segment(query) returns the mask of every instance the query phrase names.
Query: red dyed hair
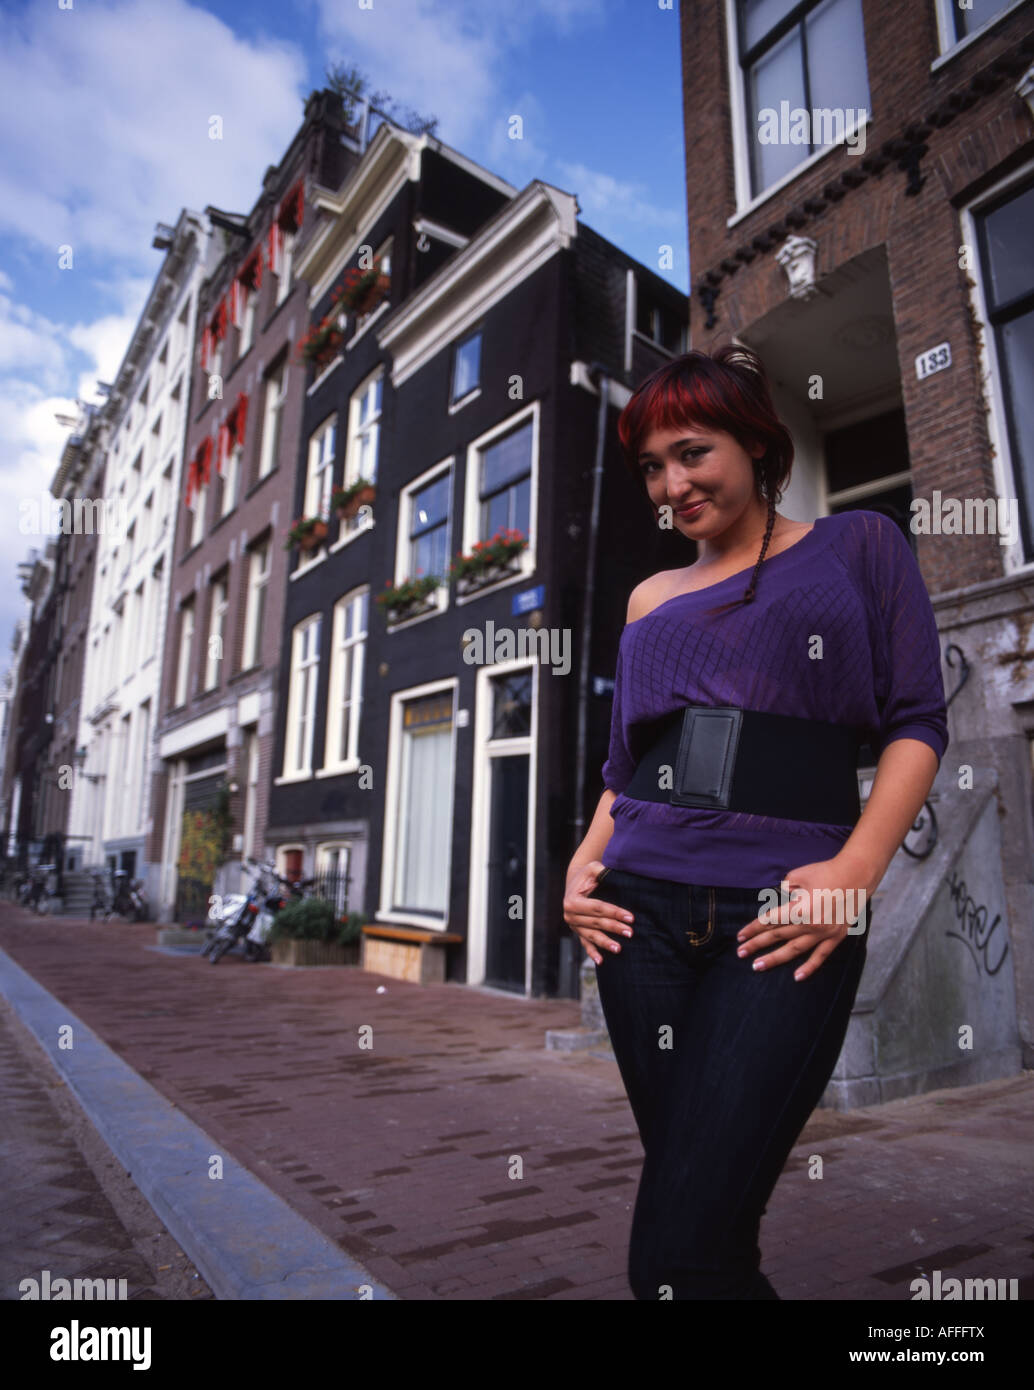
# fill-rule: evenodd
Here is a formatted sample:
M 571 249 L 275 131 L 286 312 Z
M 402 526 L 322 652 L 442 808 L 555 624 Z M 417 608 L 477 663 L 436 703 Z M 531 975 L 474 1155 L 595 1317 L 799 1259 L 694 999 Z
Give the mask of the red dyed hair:
M 646 481 L 637 457 L 647 436 L 653 429 L 674 429 L 689 425 L 726 431 L 746 450 L 760 441 L 767 447 L 763 457 L 752 460 L 759 494 L 778 503 L 791 472 L 794 456 L 793 438 L 774 410 L 764 366 L 754 349 L 728 342 L 709 354 L 695 349 L 657 368 L 637 387 L 618 419 L 617 428 L 626 462 L 644 495 L 648 495 Z

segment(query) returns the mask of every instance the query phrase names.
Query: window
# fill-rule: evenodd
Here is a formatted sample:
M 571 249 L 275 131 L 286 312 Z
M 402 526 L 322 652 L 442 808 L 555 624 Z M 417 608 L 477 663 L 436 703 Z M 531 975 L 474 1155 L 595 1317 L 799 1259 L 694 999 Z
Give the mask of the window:
M 181 706 L 186 702 L 188 691 L 188 681 L 192 642 L 194 633 L 194 602 L 191 600 L 181 606 L 179 622 L 179 639 L 174 706 Z
M 280 305 L 288 295 L 292 285 L 293 259 L 297 234 L 301 228 L 304 214 L 304 181 L 300 178 L 281 201 L 270 228 L 268 244 L 268 260 L 271 270 L 279 277 L 275 304 Z
M 356 594 L 345 596 L 335 604 L 325 758 L 325 767 L 358 763 L 358 735 L 361 710 L 364 655 L 364 645 L 367 635 L 369 592 L 364 590 Z
M 453 693 L 451 689 L 405 701 L 402 708 L 400 761 L 396 805 L 392 808 L 398 833 L 390 907 L 397 910 L 414 910 L 444 917 L 447 909 L 451 843 L 451 792 L 453 752 Z
M 317 888 L 321 897 L 334 904 L 336 916 L 341 917 L 348 911 L 348 893 L 350 873 L 350 847 L 344 844 L 317 845 L 316 854 L 315 873 L 318 880 Z
M 147 791 L 149 772 L 151 701 L 146 699 L 140 706 L 138 718 L 139 739 L 137 769 L 137 799 L 133 824 L 135 826 L 141 823 L 148 802 Z
M 751 196 L 757 196 L 820 148 L 837 143 L 868 115 L 869 97 L 861 0 L 741 0 L 737 0 L 738 44 L 746 119 L 746 140 L 750 155 Z
M 450 471 L 445 471 L 431 481 L 407 493 L 409 524 L 407 563 L 404 567 L 405 576 L 414 578 L 420 575 L 440 575 L 447 581 L 449 564 L 449 535 Z
M 991 378 L 999 380 L 1005 429 L 1012 466 L 1012 483 L 1018 502 L 1024 562 L 1034 561 L 1034 399 L 1030 390 L 1031 363 L 1034 359 L 1034 267 L 1030 254 L 1030 229 L 1034 215 L 1034 180 L 980 208 L 975 217 L 986 319 L 990 327 L 997 368 Z
M 245 801 L 243 821 L 243 855 L 250 857 L 255 855 L 255 839 L 259 770 L 259 741 L 257 732 L 250 728 L 245 735 Z
M 266 477 L 277 464 L 281 437 L 287 366 L 287 360 L 285 356 L 265 377 L 264 388 L 262 434 L 259 469 L 259 479 Z
M 182 393 L 183 379 L 181 375 L 171 392 L 167 411 L 168 421 L 167 435 L 169 442 L 174 448 L 177 444 L 182 417 Z
M 248 669 L 260 663 L 269 576 L 270 544 L 268 540 L 255 546 L 249 553 L 248 585 L 244 648 L 242 656 L 242 669 Z
M 318 613 L 295 628 L 292 637 L 291 670 L 285 744 L 284 777 L 311 776 L 317 678 L 319 665 L 319 648 L 321 617 Z
M 178 361 L 188 341 L 191 304 L 189 298 L 177 317 L 172 334 L 172 350 L 171 359 L 174 365 Z
M 193 515 L 189 549 L 199 544 L 203 536 L 207 491 L 210 480 L 212 445 L 211 436 L 206 436 L 196 451 L 188 467 L 185 501 L 187 506 L 192 509 Z
M 482 334 L 480 329 L 458 343 L 455 350 L 451 398 L 452 403 L 459 400 L 480 386 L 480 366 Z
M 967 0 L 967 7 L 962 9 L 961 2 L 957 1 L 949 6 L 953 19 L 953 41 L 957 42 L 967 37 L 1005 11 L 1013 4 L 1015 0 Z
M 227 515 L 236 505 L 242 450 L 238 444 L 228 448 L 224 468 L 221 510 L 221 516 Z
M 279 249 L 278 266 L 279 270 L 276 302 L 277 306 L 284 301 L 290 292 L 292 284 L 293 260 L 296 235 L 292 232 L 284 234 Z
M 221 516 L 227 515 L 237 503 L 245 430 L 247 397 L 241 392 L 236 403 L 220 429 L 218 439 L 219 470 L 223 478 Z
M 533 421 L 528 421 L 478 451 L 477 494 L 477 540 L 486 541 L 500 529 L 514 529 L 529 536 L 533 431 Z
M 365 313 L 356 313 L 355 318 L 357 331 L 361 329 L 382 307 L 388 303 L 390 290 L 391 258 L 393 238 L 388 237 L 374 253 L 373 262 L 379 265 L 379 274 L 388 277 L 389 286 L 377 290 L 375 301 Z
M 912 492 L 909 454 L 904 410 L 900 407 L 828 432 L 824 436 L 825 470 L 825 506 L 830 515 L 858 508 L 879 512 L 894 521 L 915 552 L 916 542 L 910 528 Z
M 382 406 L 383 368 L 379 368 L 376 373 L 366 380 L 352 396 L 349 411 L 349 432 L 346 452 L 345 485 L 351 484 L 362 477 L 371 482 L 376 480 L 380 420 Z
M 224 576 L 212 583 L 210 602 L 210 618 L 204 686 L 206 692 L 218 686 L 220 665 L 223 657 L 223 649 L 228 601 L 228 578 Z
M 148 612 L 148 626 L 151 637 L 152 650 L 160 651 L 162 642 L 161 623 L 162 610 L 161 597 L 164 574 L 164 562 L 160 561 L 152 571 L 150 595 L 150 604 Z
M 141 548 L 145 553 L 155 541 L 155 529 L 154 494 L 152 490 L 144 504 L 141 526 Z
M 328 418 L 310 438 L 308 468 L 302 514 L 307 517 L 318 516 L 326 517 L 329 512 L 336 442 L 337 415 Z
M 160 351 L 153 374 L 152 379 L 156 391 L 164 384 L 168 374 L 169 352 L 169 345 L 167 341 Z
M 203 537 L 205 510 L 208 489 L 206 485 L 202 485 L 197 489 L 194 501 L 190 540 L 189 544 L 191 548 L 199 544 Z

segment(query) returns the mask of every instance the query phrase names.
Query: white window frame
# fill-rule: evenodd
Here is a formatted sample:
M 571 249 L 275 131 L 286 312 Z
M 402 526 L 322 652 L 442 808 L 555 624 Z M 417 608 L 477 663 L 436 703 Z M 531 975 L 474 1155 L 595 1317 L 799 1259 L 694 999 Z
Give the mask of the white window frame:
M 458 337 L 455 341 L 452 357 L 452 367 L 449 386 L 449 407 L 451 411 L 457 410 L 481 393 L 481 385 L 484 343 L 484 326 L 480 323 L 477 327 L 470 329 Z M 461 395 L 453 396 L 460 348 L 475 338 L 481 340 L 478 352 L 478 378 L 476 383 Z
M 263 384 L 264 395 L 263 404 L 262 437 L 258 478 L 262 479 L 269 475 L 276 465 L 276 452 L 274 445 L 279 423 L 282 432 L 282 422 L 286 391 L 288 364 L 285 356 L 265 377 Z
M 225 517 L 236 507 L 241 472 L 241 462 L 243 454 L 243 448 L 236 443 L 227 452 L 225 463 L 225 473 L 223 477 L 221 516 Z
M 295 242 L 297 232 L 283 232 L 277 269 L 278 283 L 275 305 L 279 306 L 287 297 L 290 292 L 292 279 Z
M 398 584 L 409 578 L 418 577 L 409 573 L 409 554 L 412 508 L 415 494 L 444 473 L 449 474 L 449 500 L 448 504 L 446 553 L 449 564 L 453 558 L 454 511 L 455 507 L 455 455 L 438 461 L 401 488 L 397 516 L 397 532 L 395 550 L 394 583 Z M 433 593 L 433 605 L 426 611 L 392 624 L 392 631 L 418 623 L 445 611 L 449 607 L 450 579 L 447 569 L 442 583 Z
M 469 554 L 480 537 L 478 531 L 480 457 L 485 448 L 501 436 L 522 427 L 530 416 L 532 425 L 528 546 L 521 552 L 519 566 L 513 575 L 469 594 L 456 597 L 457 606 L 475 601 L 487 593 L 493 593 L 511 584 L 525 582 L 534 572 L 536 564 L 538 497 L 540 469 L 540 402 L 536 400 L 495 425 L 472 441 L 467 448 L 463 523 L 462 530 L 462 554 Z
M 192 509 L 193 515 L 190 542 L 191 550 L 203 540 L 205 509 L 209 484 L 202 484 L 196 489 Z
M 296 625 L 292 632 L 290 683 L 285 725 L 284 758 L 282 775 L 275 780 L 276 784 L 309 779 L 312 775 L 312 766 L 315 725 L 316 698 L 320 660 L 320 643 L 322 615 L 317 612 Z M 303 721 L 306 734 L 302 760 L 295 760 L 293 756 L 298 741 L 299 723 Z M 311 635 L 312 650 L 303 657 L 303 652 Z
M 225 657 L 225 634 L 226 620 L 229 604 L 229 576 L 213 580 L 210 602 L 210 612 L 204 684 L 204 689 L 206 693 L 218 687 L 220 666 Z M 223 650 L 220 656 L 214 655 L 212 650 L 215 637 L 219 639 L 219 643 Z
M 369 623 L 370 592 L 367 585 L 341 596 L 335 605 L 333 614 L 331 663 L 324 746 L 324 766 L 315 776 L 333 775 L 356 770 L 360 766 L 359 737 L 363 711 L 363 683 Z M 340 745 L 342 707 L 345 703 L 344 679 L 345 653 L 349 650 L 353 652 L 350 686 L 346 696 L 353 712 L 349 729 L 349 747 L 343 750 Z M 346 612 L 350 607 L 353 615 L 353 637 L 344 638 Z M 367 610 L 366 624 L 362 625 L 364 601 Z
M 351 337 L 345 345 L 345 351 L 350 350 L 373 323 L 390 309 L 390 292 L 373 310 L 363 315 L 353 314 L 355 329 Z M 391 276 L 391 255 L 393 248 L 393 236 L 388 236 L 374 253 L 373 260 L 381 258 L 382 262 L 386 262 L 386 273 Z
M 242 834 L 242 855 L 255 857 L 255 832 L 257 821 L 257 801 L 260 759 L 260 744 L 256 726 L 249 726 L 244 729 L 244 770 L 245 798 Z
M 750 153 L 747 141 L 747 104 L 744 73 L 739 57 L 737 11 L 737 0 L 725 0 L 726 46 L 730 100 L 730 114 L 736 211 L 726 221 L 726 227 L 732 227 L 791 183 L 798 179 L 817 162 L 843 147 L 857 132 L 871 125 L 872 113 L 867 111 L 865 120 L 844 130 L 844 141 L 817 150 L 755 196 L 751 193 Z M 866 54 L 866 72 L 868 81 L 869 69 L 868 54 Z
M 940 56 L 931 63 L 931 72 L 982 38 L 1011 14 L 1025 6 L 1030 0 L 1013 0 L 1012 4 L 1007 4 L 994 16 L 962 40 L 956 40 L 953 19 L 953 6 L 958 0 L 934 0 Z
M 257 293 L 254 288 L 240 282 L 240 287 L 237 294 L 243 296 L 243 303 L 241 307 L 241 323 L 239 333 L 239 339 L 238 358 L 243 357 L 253 344 L 258 298 Z
M 195 626 L 195 602 L 193 598 L 181 606 L 179 612 L 179 632 L 176 680 L 174 699 L 175 708 L 186 704 L 188 696 L 188 682 L 193 639 Z
M 245 626 L 245 639 L 242 657 L 242 670 L 247 670 L 260 664 L 262 631 L 258 618 L 260 592 L 264 590 L 267 605 L 271 564 L 271 541 L 267 539 L 252 547 L 248 553 L 248 587 Z M 269 615 L 264 611 L 264 617 Z
M 384 812 L 383 849 L 381 861 L 380 906 L 374 914 L 375 921 L 446 931 L 449 925 L 449 905 L 447 901 L 444 918 L 413 912 L 406 913 L 393 910 L 389 906 L 393 896 L 393 878 L 399 856 L 399 841 L 397 813 L 401 779 L 403 705 L 410 700 L 447 690 L 453 692 L 453 755 L 450 770 L 447 809 L 443 812 L 449 828 L 449 865 L 446 876 L 451 881 L 451 864 L 455 838 L 454 813 L 457 743 L 456 704 L 459 680 L 454 677 L 409 688 L 392 694 L 389 717 L 388 766 Z
M 307 517 L 318 516 L 328 519 L 337 444 L 338 414 L 333 411 L 310 436 L 305 491 L 301 515 Z M 328 449 L 327 440 L 332 431 L 332 444 Z
M 373 458 L 372 473 L 366 474 L 372 482 L 376 482 L 380 447 L 380 424 L 383 412 L 384 368 L 382 364 L 371 373 L 352 394 L 349 403 L 348 428 L 345 458 L 344 485 L 348 486 L 360 476 L 360 450 L 363 443 L 368 442 L 370 446 L 368 452 Z M 370 417 L 360 424 L 362 410 L 369 397 Z M 381 403 L 378 409 L 373 403 L 378 382 L 380 386 Z
M 992 326 L 989 321 L 984 293 L 983 272 L 978 250 L 976 221 L 984 207 L 1030 179 L 1034 171 L 1034 160 L 1028 160 L 1024 165 L 1008 174 L 960 208 L 960 222 L 964 244 L 972 249 L 973 264 L 970 276 L 974 283 L 969 289 L 970 303 L 975 323 L 980 325 L 979 350 L 983 397 L 987 408 L 986 419 L 996 496 L 1004 498 L 1018 496 L 1015 485 L 1015 466 L 1011 454 L 1000 367 Z M 1034 562 L 1024 562 L 1021 537 L 1014 544 L 1001 547 L 1004 571 L 1008 574 L 1034 573 Z M 1034 499 L 1028 499 L 1028 505 L 1034 508 Z

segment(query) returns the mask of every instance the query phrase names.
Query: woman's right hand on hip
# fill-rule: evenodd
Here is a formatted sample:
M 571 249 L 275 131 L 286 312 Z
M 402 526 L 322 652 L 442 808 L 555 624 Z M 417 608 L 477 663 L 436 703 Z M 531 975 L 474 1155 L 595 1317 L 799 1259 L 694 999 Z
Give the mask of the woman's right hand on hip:
M 631 937 L 633 914 L 616 905 L 602 901 L 592 896 L 607 867 L 600 861 L 589 861 L 569 871 L 563 906 L 564 920 L 580 940 L 590 958 L 597 966 L 603 961 L 596 948 L 616 952 L 620 952 L 620 944 L 612 939 L 610 933 Z

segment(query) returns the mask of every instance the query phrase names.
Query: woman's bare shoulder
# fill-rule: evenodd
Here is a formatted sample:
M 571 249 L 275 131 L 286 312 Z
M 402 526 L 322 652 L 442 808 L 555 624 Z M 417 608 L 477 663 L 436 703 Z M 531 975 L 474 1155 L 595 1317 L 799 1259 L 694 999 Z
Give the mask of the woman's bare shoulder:
M 660 571 L 640 582 L 631 592 L 629 596 L 626 622 L 631 623 L 646 615 L 655 607 L 678 590 L 679 586 L 686 583 L 688 572 L 688 567 Z

